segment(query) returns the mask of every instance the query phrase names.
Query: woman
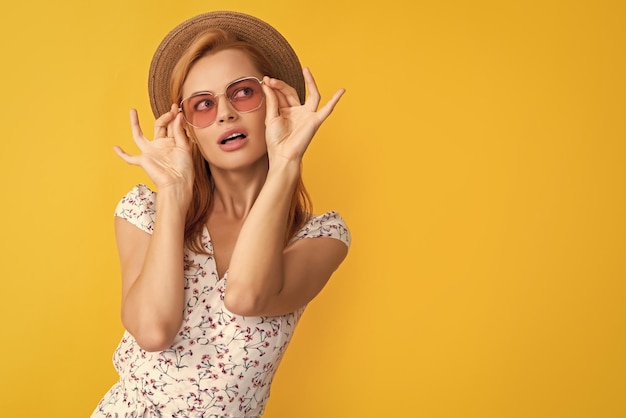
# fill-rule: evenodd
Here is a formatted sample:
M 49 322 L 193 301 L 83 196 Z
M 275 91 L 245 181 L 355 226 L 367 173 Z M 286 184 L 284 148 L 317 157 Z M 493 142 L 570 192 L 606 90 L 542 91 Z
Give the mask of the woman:
M 188 20 L 169 33 L 157 50 L 150 69 L 149 90 L 156 121 L 153 141 L 145 139 L 135 111 L 131 112 L 131 131 L 141 153 L 133 156 L 116 147 L 117 154 L 128 163 L 142 167 L 157 187 L 158 194 L 139 184 L 123 198 L 116 209 L 115 226 L 122 276 L 122 320 L 126 331 L 113 357 L 120 379 L 99 403 L 92 416 L 261 417 L 272 379 L 305 306 L 319 292 L 347 254 L 350 238 L 344 222 L 336 212 L 311 216 L 310 202 L 301 180 L 301 159 L 320 124 L 327 118 L 345 91 L 339 91 L 318 111 L 320 97 L 311 73 L 302 67 L 286 40 L 268 24 L 248 15 L 231 12 L 212 12 Z M 304 100 L 305 82 L 310 95 Z

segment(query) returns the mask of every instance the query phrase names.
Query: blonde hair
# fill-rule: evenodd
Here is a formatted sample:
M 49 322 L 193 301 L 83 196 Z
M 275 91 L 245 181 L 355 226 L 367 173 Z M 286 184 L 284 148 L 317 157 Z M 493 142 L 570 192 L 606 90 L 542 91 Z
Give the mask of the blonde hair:
M 271 77 L 275 74 L 273 66 L 261 52 L 250 44 L 239 40 L 233 35 L 221 29 L 211 29 L 202 33 L 194 40 L 183 54 L 174 68 L 170 80 L 170 94 L 172 103 L 179 103 L 182 99 L 182 87 L 191 68 L 199 59 L 223 50 L 234 49 L 244 52 L 250 59 L 252 63 L 260 73 Z M 194 252 L 208 254 L 202 243 L 202 235 L 213 201 L 213 195 L 215 184 L 211 174 L 210 167 L 198 147 L 193 128 L 189 126 L 188 132 L 191 137 L 192 156 L 195 175 L 191 203 L 186 215 L 185 226 L 185 245 Z M 301 176 L 292 195 L 290 208 L 286 221 L 287 226 L 284 241 L 285 247 L 293 237 L 309 221 L 312 211 L 312 203 Z

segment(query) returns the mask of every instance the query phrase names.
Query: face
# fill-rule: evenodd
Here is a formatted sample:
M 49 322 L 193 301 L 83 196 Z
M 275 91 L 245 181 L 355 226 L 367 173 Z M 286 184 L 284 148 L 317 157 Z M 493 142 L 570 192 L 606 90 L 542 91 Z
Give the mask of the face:
M 241 78 L 253 76 L 261 80 L 263 75 L 256 69 L 247 55 L 240 50 L 224 50 L 200 59 L 192 66 L 182 87 L 182 97 L 187 98 L 199 92 L 212 92 L 217 108 L 214 121 L 211 125 L 201 128 L 189 127 L 195 134 L 200 150 L 213 169 L 241 169 L 264 160 L 267 152 L 265 140 L 265 101 L 256 109 L 242 113 L 237 110 L 224 93 L 232 82 Z M 245 95 L 246 91 L 237 90 L 234 95 Z M 206 105 L 203 101 L 193 105 L 201 107 Z

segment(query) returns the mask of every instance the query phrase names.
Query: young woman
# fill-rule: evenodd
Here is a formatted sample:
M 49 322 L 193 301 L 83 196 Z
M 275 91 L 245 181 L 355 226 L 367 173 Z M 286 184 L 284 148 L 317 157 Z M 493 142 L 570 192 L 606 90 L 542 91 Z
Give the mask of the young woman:
M 116 146 L 116 152 L 126 162 L 143 168 L 155 184 L 158 194 L 139 184 L 123 198 L 116 209 L 115 226 L 122 276 L 122 320 L 126 331 L 113 357 L 120 379 L 99 403 L 92 417 L 259 417 L 263 413 L 273 376 L 307 303 L 320 291 L 347 254 L 350 238 L 346 225 L 336 211 L 312 216 L 310 202 L 301 180 L 301 160 L 318 127 L 327 118 L 344 92 L 340 90 L 319 110 L 320 96 L 310 71 L 301 69 L 298 59 L 286 40 L 270 25 L 251 16 L 232 12 L 212 12 L 195 17 L 179 25 L 163 40 L 152 61 L 149 86 L 151 102 L 156 118 L 153 141 L 143 135 L 136 111 L 131 111 L 131 129 L 140 154 L 131 155 Z M 305 83 L 310 94 L 305 100 Z

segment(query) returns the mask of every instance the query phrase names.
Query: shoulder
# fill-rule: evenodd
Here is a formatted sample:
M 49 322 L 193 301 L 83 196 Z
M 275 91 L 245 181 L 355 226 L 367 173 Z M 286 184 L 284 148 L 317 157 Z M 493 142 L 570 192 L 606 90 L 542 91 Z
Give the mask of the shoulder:
M 344 219 L 335 211 L 331 211 L 318 215 L 314 215 L 296 235 L 291 241 L 308 238 L 318 238 L 325 237 L 337 239 L 341 241 L 347 246 L 349 247 L 351 242 L 351 237 L 350 232 Z
M 156 209 L 156 192 L 152 191 L 149 187 L 144 184 L 138 184 L 129 191 L 119 202 L 115 210 L 114 216 L 124 219 L 146 232 L 152 233 Z

